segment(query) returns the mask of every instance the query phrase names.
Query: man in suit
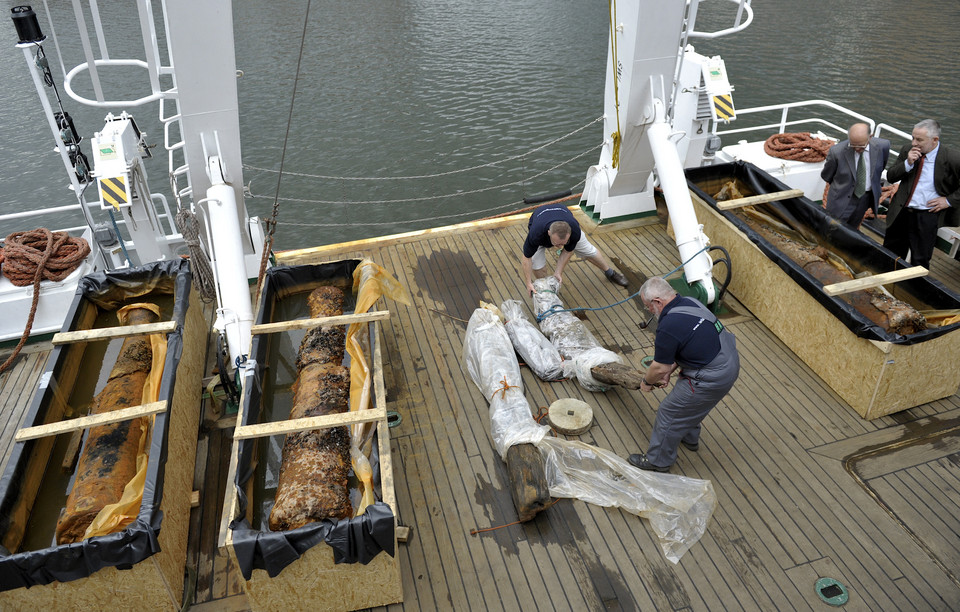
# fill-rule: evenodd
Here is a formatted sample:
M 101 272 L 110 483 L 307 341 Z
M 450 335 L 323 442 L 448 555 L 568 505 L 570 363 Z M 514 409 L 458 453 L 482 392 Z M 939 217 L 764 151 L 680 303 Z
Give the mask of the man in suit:
M 898 162 L 888 170 L 887 177 L 890 182 L 901 182 L 890 204 L 886 219 L 886 233 L 883 245 L 901 258 L 905 258 L 910 251 L 910 264 L 928 268 L 936 242 L 937 229 L 942 225 L 955 226 L 960 224 L 960 152 L 940 143 L 940 124 L 931 118 L 916 123 L 912 133 L 912 142 L 901 149 Z
M 858 228 L 867 210 L 871 208 L 876 212 L 881 190 L 881 175 L 887 163 L 891 143 L 885 139 L 870 137 L 869 126 L 864 123 L 857 123 L 849 128 L 848 139 L 835 144 L 828 152 L 821 176 L 830 186 L 827 198 L 826 210 L 832 216 L 852 229 Z

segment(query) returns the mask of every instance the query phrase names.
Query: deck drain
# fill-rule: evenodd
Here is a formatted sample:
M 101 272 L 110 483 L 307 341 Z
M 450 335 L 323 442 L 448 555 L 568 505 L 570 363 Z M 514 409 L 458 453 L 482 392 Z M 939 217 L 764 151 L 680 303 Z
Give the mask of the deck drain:
M 847 590 L 845 586 L 834 578 L 822 577 L 817 580 L 815 584 L 815 588 L 821 600 L 830 605 L 835 606 L 841 606 L 847 603 L 849 598 Z
M 386 415 L 388 427 L 392 428 L 396 427 L 400 425 L 402 421 L 402 416 L 398 412 L 394 411 L 387 411 Z

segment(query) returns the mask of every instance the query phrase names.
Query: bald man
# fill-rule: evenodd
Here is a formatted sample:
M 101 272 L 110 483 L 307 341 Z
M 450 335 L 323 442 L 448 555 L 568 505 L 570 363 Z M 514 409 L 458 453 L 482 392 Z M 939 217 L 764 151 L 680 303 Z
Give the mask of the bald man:
M 640 391 L 647 392 L 668 386 L 673 373 L 679 369 L 677 380 L 672 389 L 659 405 L 647 452 L 639 452 L 628 457 L 629 463 L 643 470 L 668 472 L 676 460 L 680 443 L 693 453 L 699 449 L 701 423 L 712 409 L 726 396 L 739 376 L 740 362 L 734 335 L 724 327 L 712 312 L 695 299 L 678 295 L 671 285 L 661 277 L 651 277 L 642 286 L 639 293 L 644 306 L 658 319 L 653 359 L 641 382 Z
M 849 128 L 847 140 L 840 141 L 829 150 L 820 176 L 830 187 L 827 198 L 826 209 L 828 213 L 842 223 L 853 229 L 858 229 L 867 210 L 872 208 L 876 212 L 881 190 L 881 175 L 887 163 L 890 149 L 890 142 L 885 139 L 870 137 L 869 126 L 864 123 L 857 123 Z

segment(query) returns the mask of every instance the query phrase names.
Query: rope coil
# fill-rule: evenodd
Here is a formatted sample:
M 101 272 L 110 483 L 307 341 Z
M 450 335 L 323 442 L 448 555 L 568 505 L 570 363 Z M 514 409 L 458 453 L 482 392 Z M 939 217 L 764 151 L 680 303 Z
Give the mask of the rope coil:
M 63 280 L 78 267 L 90 252 L 90 245 L 82 238 L 69 236 L 66 232 L 52 232 L 43 227 L 35 230 L 12 233 L 6 237 L 4 248 L 5 259 L 2 272 L 15 286 L 25 286 L 44 280 L 58 282 Z
M 778 158 L 811 163 L 819 162 L 824 160 L 830 148 L 836 143 L 832 140 L 815 138 L 808 132 L 798 132 L 796 133 L 781 133 L 770 136 L 764 143 L 764 150 L 768 155 Z
M 23 334 L 13 352 L 0 367 L 0 373 L 6 371 L 16 358 L 30 334 L 38 305 L 41 280 L 49 280 L 55 282 L 62 281 L 78 267 L 90 252 L 90 246 L 84 238 L 71 237 L 65 232 L 52 232 L 44 227 L 29 231 L 12 233 L 6 237 L 3 250 L 4 256 L 2 272 L 15 286 L 24 286 L 33 285 L 32 300 L 30 311 Z

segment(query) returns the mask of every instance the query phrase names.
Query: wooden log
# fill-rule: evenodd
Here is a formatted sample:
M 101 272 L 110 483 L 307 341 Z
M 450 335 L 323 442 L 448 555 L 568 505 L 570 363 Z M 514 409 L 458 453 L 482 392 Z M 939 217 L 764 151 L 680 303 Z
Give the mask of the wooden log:
M 63 460 L 61 466 L 61 472 L 65 474 L 73 474 L 75 464 L 79 454 L 83 434 L 83 430 L 77 430 L 71 433 L 70 440 L 65 451 Z
M 756 195 L 718 202 L 716 207 L 721 210 L 729 210 L 735 208 L 799 197 L 803 197 L 804 193 L 802 189 L 794 189 L 782 191 Z
M 518 514 L 518 519 L 523 522 L 533 519 L 540 511 L 544 509 L 551 499 L 546 481 L 544 460 L 539 450 L 532 443 L 512 445 L 507 451 L 506 461 L 512 497 Z
M 927 275 L 929 270 L 919 265 L 910 267 L 836 283 L 825 285 L 822 290 L 828 295 L 834 296 L 877 287 Z
M 608 363 L 592 367 L 591 374 L 596 380 L 604 384 L 619 386 L 632 390 L 640 389 L 640 384 L 643 379 L 643 372 L 637 370 L 626 365 L 617 363 Z

